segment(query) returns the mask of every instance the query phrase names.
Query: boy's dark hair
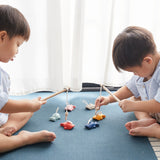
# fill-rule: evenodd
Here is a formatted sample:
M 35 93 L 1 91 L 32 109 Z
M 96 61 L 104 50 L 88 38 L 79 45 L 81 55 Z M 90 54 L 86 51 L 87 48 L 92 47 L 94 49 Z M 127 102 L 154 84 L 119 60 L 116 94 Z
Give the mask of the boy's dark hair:
M 147 30 L 143 28 L 135 26 L 132 26 L 128 27 L 122 32 L 118 35 L 114 41 L 112 53 L 113 62 L 117 70 L 120 71 L 120 69 L 125 69 L 126 67 L 141 66 L 142 61 L 144 57 L 148 54 L 155 54 L 156 50 L 156 45 L 153 38 L 152 33 Z
M 15 8 L 12 7 L 8 5 L 0 5 L 0 31 L 6 31 L 10 39 L 15 36 L 22 36 L 26 42 L 29 38 L 30 34 L 30 29 L 29 25 L 27 21 L 20 11 L 19 11 Z

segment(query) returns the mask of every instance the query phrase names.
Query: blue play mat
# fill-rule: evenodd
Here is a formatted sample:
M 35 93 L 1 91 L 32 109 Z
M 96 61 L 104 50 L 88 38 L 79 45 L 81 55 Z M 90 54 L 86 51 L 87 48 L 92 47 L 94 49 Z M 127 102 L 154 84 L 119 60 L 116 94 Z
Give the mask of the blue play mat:
M 34 131 L 45 130 L 54 131 L 57 137 L 55 141 L 51 143 L 42 143 L 26 146 L 7 153 L 1 154 L 0 156 L 0 160 L 66 160 L 144 160 L 155 160 L 157 159 L 153 150 L 147 138 L 145 137 L 133 137 L 128 134 L 128 132 L 124 126 L 126 122 L 136 119 L 133 113 L 123 113 L 119 107 L 117 103 L 110 104 L 106 106 L 101 107 L 102 113 L 106 115 L 106 118 L 99 122 L 100 127 L 90 130 L 85 129 L 85 125 L 88 121 L 94 114 L 95 110 L 86 110 L 83 100 L 85 100 L 89 103 L 94 103 L 96 98 L 99 96 L 99 92 L 69 92 L 68 99 L 70 104 L 76 105 L 76 110 L 69 112 L 68 119 L 75 124 L 75 128 L 71 130 L 65 130 L 59 124 L 65 121 L 65 113 L 64 109 L 66 104 L 66 97 L 65 93 L 56 96 L 48 100 L 48 101 L 40 110 L 36 112 L 26 125 L 22 128 L 23 130 Z M 10 97 L 13 99 L 20 99 L 27 98 L 32 99 L 36 97 L 40 96 L 44 98 L 52 94 L 48 92 L 41 92 L 37 93 L 31 94 L 25 96 L 15 97 Z M 49 117 L 55 112 L 57 107 L 60 107 L 58 112 L 61 116 L 61 119 L 55 122 L 49 121 Z M 103 97 L 109 94 L 105 92 L 102 92 Z

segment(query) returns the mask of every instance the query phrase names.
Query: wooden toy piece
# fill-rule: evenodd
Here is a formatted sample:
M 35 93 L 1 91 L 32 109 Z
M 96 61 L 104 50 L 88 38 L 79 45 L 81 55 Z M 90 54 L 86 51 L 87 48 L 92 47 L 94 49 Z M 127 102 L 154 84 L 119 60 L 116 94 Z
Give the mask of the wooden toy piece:
M 102 89 L 103 85 L 101 83 L 100 86 L 100 98 L 102 94 Z
M 68 122 L 61 123 L 60 126 L 64 127 L 65 130 L 70 130 L 74 128 L 76 126 L 70 121 L 66 121 Z
M 100 107 L 96 107 L 95 110 L 95 115 L 97 115 L 98 109 L 99 111 Z
M 85 108 L 89 110 L 95 109 L 95 105 L 91 103 L 88 104 L 87 101 L 83 100 L 83 101 L 86 105 L 86 107 Z
M 49 120 L 54 122 L 59 119 L 60 119 L 60 114 L 58 113 L 59 107 L 57 107 L 56 112 L 51 116 Z
M 65 121 L 67 121 L 68 111 L 66 109 L 65 116 Z
M 75 109 L 77 107 L 73 105 L 68 103 L 68 89 L 66 92 L 66 104 L 65 111 L 71 111 Z
M 70 112 L 76 108 L 76 106 L 69 104 L 71 105 L 68 104 L 65 108 L 65 110 L 70 111 Z
M 100 111 L 100 106 L 96 106 L 98 107 L 95 107 L 95 114 L 96 116 L 99 109 Z M 101 98 L 102 90 L 102 83 L 100 86 L 100 96 Z
M 97 114 L 92 117 L 94 120 L 95 120 L 100 121 L 98 120 L 103 120 L 106 116 L 104 114 L 100 113 Z
M 64 89 L 61 91 L 55 93 L 41 100 L 43 100 L 44 101 L 49 99 L 59 94 L 68 90 L 69 89 L 64 88 L 66 89 Z
M 97 122 L 91 120 L 93 119 L 91 117 L 88 122 L 85 126 L 85 128 L 90 129 L 92 129 L 100 126 L 99 125 Z
M 68 104 L 68 90 L 67 88 L 66 95 L 66 107 Z
M 95 105 L 91 103 L 90 102 L 87 106 L 86 104 L 86 109 L 90 110 L 95 109 Z
M 115 96 L 112 92 L 111 93 L 109 89 L 108 89 L 104 86 L 103 85 L 104 90 L 110 94 L 117 102 L 120 102 L 120 99 Z
M 93 129 L 100 126 L 99 125 L 98 123 L 94 121 L 95 122 L 91 121 L 89 123 L 85 125 L 85 128 L 89 129 Z
M 92 118 L 91 117 L 88 121 L 88 124 L 91 122 Z

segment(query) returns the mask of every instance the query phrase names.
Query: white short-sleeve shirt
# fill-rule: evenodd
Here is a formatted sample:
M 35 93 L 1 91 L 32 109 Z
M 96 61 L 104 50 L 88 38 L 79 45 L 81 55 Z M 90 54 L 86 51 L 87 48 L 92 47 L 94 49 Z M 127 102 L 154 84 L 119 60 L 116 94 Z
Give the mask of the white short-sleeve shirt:
M 10 87 L 10 79 L 8 74 L 0 67 L 0 110 L 2 109 L 7 102 L 8 100 L 8 95 Z M 8 118 L 8 114 L 2 113 L 0 113 L 0 126 L 7 122 Z
M 160 103 L 160 60 L 159 62 L 153 75 L 152 75 L 151 79 L 148 79 L 150 80 L 143 82 L 144 78 L 142 77 L 141 77 L 134 75 L 126 84 L 126 85 L 128 88 L 133 94 L 136 98 L 140 96 L 142 101 L 154 99 L 158 102 Z M 158 113 L 159 115 L 159 123 L 160 121 L 160 113 Z

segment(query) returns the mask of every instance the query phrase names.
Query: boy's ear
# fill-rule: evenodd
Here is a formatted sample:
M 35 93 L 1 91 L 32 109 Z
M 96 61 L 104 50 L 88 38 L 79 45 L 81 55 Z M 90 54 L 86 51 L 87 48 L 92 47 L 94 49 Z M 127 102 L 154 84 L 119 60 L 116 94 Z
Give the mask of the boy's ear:
M 7 32 L 5 31 L 0 31 L 0 42 L 2 42 L 7 36 Z
M 153 61 L 152 57 L 148 56 L 144 57 L 143 61 L 149 63 L 150 65 Z

